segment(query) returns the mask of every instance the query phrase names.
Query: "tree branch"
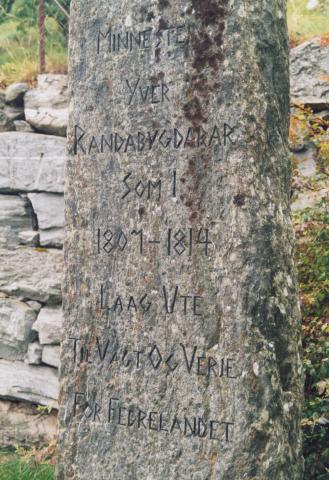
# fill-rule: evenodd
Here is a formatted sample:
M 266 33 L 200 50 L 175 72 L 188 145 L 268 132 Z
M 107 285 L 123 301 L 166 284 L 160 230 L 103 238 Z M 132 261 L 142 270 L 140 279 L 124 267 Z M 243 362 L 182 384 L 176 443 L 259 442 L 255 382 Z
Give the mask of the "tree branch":
M 69 12 L 60 4 L 59 0 L 53 0 L 54 2 L 66 17 L 69 18 Z

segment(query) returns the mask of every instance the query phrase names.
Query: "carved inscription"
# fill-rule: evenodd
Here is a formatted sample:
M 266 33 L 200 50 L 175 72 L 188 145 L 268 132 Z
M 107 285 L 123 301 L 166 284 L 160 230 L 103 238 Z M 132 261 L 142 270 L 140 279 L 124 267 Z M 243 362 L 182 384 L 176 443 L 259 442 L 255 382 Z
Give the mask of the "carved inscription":
M 163 186 L 166 185 L 169 194 L 172 198 L 176 198 L 177 194 L 177 173 L 175 169 L 168 177 L 168 179 L 147 179 L 138 177 L 132 172 L 128 172 L 122 180 L 123 188 L 123 193 L 120 199 L 129 199 L 133 197 L 137 199 L 143 199 L 157 201 L 161 200 L 163 191 Z
M 152 116 L 177 104 L 178 81 L 166 78 L 163 72 L 147 74 L 147 70 L 138 73 L 133 69 L 133 77 L 126 73 L 120 77 L 118 90 L 125 108 L 134 120 L 140 110 L 146 115 L 151 111 L 152 119 L 144 129 L 140 126 L 125 127 L 129 122 L 116 122 L 90 133 L 83 125 L 75 124 L 73 150 L 75 155 L 101 156 L 101 161 L 113 160 L 112 154 L 117 154 L 122 163 L 113 175 L 119 171 L 121 176 L 117 185 L 114 181 L 117 205 L 128 207 L 132 203 L 139 208 L 141 199 L 157 205 L 164 198 L 182 198 L 176 188 L 188 180 L 177 178 L 179 153 L 188 159 L 189 149 L 205 150 L 219 161 L 219 150 L 239 143 L 238 126 L 225 118 L 214 124 L 203 119 L 202 126 L 188 115 L 186 104 L 182 111 L 191 123 L 181 124 L 183 115 L 167 119 L 163 125 Z M 144 374 L 156 382 L 159 376 L 183 379 L 187 384 L 195 382 L 202 386 L 230 384 L 233 388 L 240 374 L 237 370 L 237 360 L 231 353 L 227 356 L 213 347 L 182 343 L 177 340 L 151 339 L 145 334 L 141 345 L 133 345 L 124 338 L 110 337 L 113 331 L 108 327 L 108 337 L 98 333 L 69 337 L 72 361 L 72 371 L 75 375 L 89 367 L 98 371 L 103 379 L 110 373 L 114 377 L 120 374 L 138 378 Z M 103 390 L 90 392 L 75 391 L 72 400 L 73 413 L 82 420 L 106 425 L 113 434 L 120 428 L 153 431 L 163 435 L 174 435 L 227 443 L 233 441 L 234 421 L 209 412 L 209 406 L 198 405 L 197 413 L 176 405 L 169 413 L 134 404 L 112 391 L 112 386 L 106 384 Z M 141 212 L 141 227 L 135 227 L 122 221 L 95 224 L 93 232 L 92 250 L 103 265 L 112 256 L 119 265 L 134 254 L 141 273 L 143 257 L 160 257 L 172 264 L 182 265 L 186 259 L 192 265 L 194 256 L 203 258 L 203 262 L 214 254 L 216 246 L 211 230 L 204 225 L 167 224 L 161 227 L 146 226 Z M 158 282 L 156 287 L 148 285 L 136 294 L 116 287 L 109 274 L 109 280 L 99 279 L 97 312 L 112 322 L 111 328 L 117 323 L 138 319 L 147 328 L 150 317 L 153 321 L 186 321 L 190 320 L 201 324 L 210 308 L 214 309 L 215 299 L 208 299 L 203 286 L 190 291 L 179 284 L 179 278 L 173 283 Z M 130 54 L 142 60 L 155 58 L 157 64 L 161 57 L 188 61 L 189 45 L 196 35 L 207 38 L 193 26 L 186 24 L 171 26 L 161 21 L 158 28 L 126 29 L 110 25 L 99 29 L 94 47 L 99 59 L 116 55 L 118 64 Z M 170 150 L 167 170 L 156 171 L 152 161 L 152 174 L 134 170 L 133 162 L 139 162 L 151 152 L 154 158 Z
M 116 153 L 138 153 L 155 150 L 155 148 L 180 150 L 188 148 L 214 147 L 225 146 L 229 144 L 235 144 L 237 140 L 236 133 L 237 127 L 231 127 L 229 124 L 225 123 L 220 126 L 215 125 L 207 130 L 201 127 L 197 127 L 165 129 L 158 129 L 146 132 L 137 131 L 126 134 L 116 132 L 108 134 L 97 133 L 96 135 L 90 135 L 79 125 L 75 125 L 74 153 L 90 154 L 93 153 L 102 154 L 111 152 Z
M 163 313 L 168 314 L 181 313 L 185 315 L 190 314 L 194 316 L 202 316 L 202 311 L 204 299 L 202 296 L 193 294 L 183 294 L 179 286 L 171 288 L 165 285 L 162 286 L 162 290 L 152 295 L 145 292 L 138 297 L 131 295 L 116 295 L 110 298 L 110 293 L 102 282 L 100 289 L 100 301 L 101 309 L 110 311 L 119 315 L 123 313 L 136 313 L 145 314 L 152 310 L 153 305 L 157 306 L 161 303 Z
M 168 102 L 170 101 L 169 94 L 169 87 L 163 82 L 156 84 L 143 85 L 139 77 L 136 81 L 132 81 L 126 80 L 127 94 L 128 101 L 128 105 L 134 105 L 139 103 L 144 104 L 148 103 L 153 104 Z
M 98 254 L 103 254 L 110 255 L 117 253 L 124 252 L 133 245 L 137 246 L 137 250 L 141 256 L 147 253 L 154 253 L 154 249 L 150 250 L 150 246 L 158 246 L 166 256 L 181 256 L 184 254 L 191 257 L 196 249 L 207 257 L 212 243 L 210 239 L 209 229 L 203 228 L 198 229 L 190 228 L 168 229 L 155 237 L 145 233 L 143 229 L 137 230 L 125 231 L 121 229 L 97 229 L 97 248 Z
M 154 53 L 162 47 L 179 49 L 184 52 L 187 45 L 188 45 L 190 36 L 196 29 L 194 26 L 182 24 L 175 26 L 164 26 L 158 29 L 152 27 L 141 30 L 137 30 L 121 31 L 112 27 L 100 29 L 96 39 L 96 48 L 97 54 L 105 52 L 113 54 L 128 53 L 133 53 L 139 51 L 151 51 Z
M 148 411 L 137 406 L 127 405 L 117 397 L 110 397 L 105 406 L 98 402 L 96 398 L 89 399 L 86 394 L 79 392 L 75 392 L 73 396 L 73 407 L 74 415 L 78 415 L 83 420 L 88 420 L 92 422 L 106 422 L 110 425 L 117 425 L 125 428 L 138 429 L 143 429 L 169 435 L 176 434 L 190 438 L 197 437 L 201 439 L 206 438 L 220 442 L 232 442 L 234 431 L 234 422 L 219 419 L 215 420 L 208 418 L 208 416 L 200 417 L 193 415 L 182 415 L 178 414 L 170 415 L 166 412 Z
M 206 353 L 198 346 L 191 347 L 184 344 L 175 345 L 168 349 L 164 350 L 156 344 L 146 347 L 119 346 L 109 338 L 107 339 L 96 336 L 96 344 L 91 348 L 89 339 L 82 340 L 77 337 L 70 337 L 72 352 L 74 363 L 78 366 L 84 363 L 93 364 L 101 364 L 106 361 L 109 367 L 114 366 L 132 371 L 133 370 L 149 370 L 163 374 L 167 372 L 181 371 L 186 375 L 192 375 L 209 378 L 225 378 L 233 380 L 237 378 L 237 373 L 234 358 L 224 358 L 219 355 L 214 356 Z

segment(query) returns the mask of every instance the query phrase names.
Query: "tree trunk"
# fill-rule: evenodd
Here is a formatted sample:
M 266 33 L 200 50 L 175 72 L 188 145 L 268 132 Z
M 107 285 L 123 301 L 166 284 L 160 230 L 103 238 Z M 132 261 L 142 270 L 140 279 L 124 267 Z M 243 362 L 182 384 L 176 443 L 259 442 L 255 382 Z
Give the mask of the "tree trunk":
M 41 74 L 45 73 L 46 69 L 45 48 L 45 1 L 43 0 L 38 0 L 38 18 L 39 40 L 39 73 Z

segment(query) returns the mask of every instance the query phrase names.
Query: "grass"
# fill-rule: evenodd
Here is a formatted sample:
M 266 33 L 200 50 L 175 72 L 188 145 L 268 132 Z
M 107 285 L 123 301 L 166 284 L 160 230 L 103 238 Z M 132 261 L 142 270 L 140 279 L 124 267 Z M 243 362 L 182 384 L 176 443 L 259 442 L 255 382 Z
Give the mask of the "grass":
M 0 480 L 53 480 L 55 468 L 50 453 L 49 446 L 48 448 L 40 451 L 30 450 L 29 451 L 19 448 L 14 452 L 9 452 L 5 450 L 0 451 Z M 53 450 L 53 446 L 51 446 L 51 451 Z
M 288 0 L 288 19 L 290 39 L 293 44 L 299 43 L 315 36 L 323 35 L 329 32 L 329 0 L 318 0 L 319 4 L 317 8 L 310 10 L 307 7 L 309 0 Z
M 18 24 L 14 19 L 0 25 L 0 88 L 4 88 L 13 82 L 22 81 L 33 84 L 37 78 L 38 68 L 38 30 L 34 27 L 25 32 L 18 31 Z M 63 73 L 66 71 L 67 57 L 66 45 L 65 39 L 56 22 L 51 19 L 47 19 L 47 39 L 46 46 L 47 72 L 52 73 Z

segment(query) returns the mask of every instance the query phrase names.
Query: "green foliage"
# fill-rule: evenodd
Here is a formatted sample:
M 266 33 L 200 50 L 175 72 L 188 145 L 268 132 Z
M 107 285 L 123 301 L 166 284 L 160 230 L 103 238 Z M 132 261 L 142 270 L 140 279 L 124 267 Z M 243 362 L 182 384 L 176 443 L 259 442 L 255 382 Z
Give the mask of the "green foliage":
M 36 27 L 31 28 L 25 33 L 17 29 L 17 21 L 12 21 L 1 24 L 0 33 L 0 89 L 5 87 L 11 83 L 19 81 L 25 81 L 30 83 L 34 83 L 36 79 L 38 71 L 38 31 Z M 47 72 L 62 73 L 66 72 L 67 55 L 66 40 L 55 20 L 51 18 L 47 18 L 46 23 L 46 29 L 47 33 L 46 40 L 46 54 Z
M 30 28 L 37 25 L 38 0 L 13 0 L 11 3 L 11 7 L 7 10 L 10 17 L 13 18 L 19 22 L 19 29 L 25 32 Z M 60 27 L 66 36 L 68 29 L 68 19 L 55 3 L 53 0 L 45 0 L 45 8 L 47 16 L 54 19 Z M 68 11 L 70 7 L 70 0 L 60 0 L 61 5 Z
M 34 450 L 28 451 L 18 448 L 16 452 L 11 454 L 7 452 L 0 452 L 0 480 L 54 480 L 54 472 L 55 470 L 52 454 L 54 446 L 52 445 L 43 450 L 39 451 Z
M 53 411 L 54 407 L 55 406 L 51 405 L 52 404 L 46 406 L 40 405 L 37 406 L 37 411 L 43 414 L 49 414 Z M 44 249 L 44 251 L 47 251 L 47 249 Z
M 38 39 L 37 16 L 37 0 L 14 0 L 11 5 L 7 5 L 7 21 L 1 24 L 0 35 L 0 88 L 5 88 L 8 84 L 18 81 L 25 81 L 33 83 L 37 77 L 38 63 Z M 62 73 L 66 71 L 67 55 L 67 19 L 52 0 L 48 0 L 47 4 L 46 31 L 46 54 L 47 72 Z M 61 0 L 61 5 L 65 5 L 64 1 Z M 69 6 L 69 2 L 66 2 L 66 6 Z
M 28 29 L 37 24 L 37 0 L 15 0 L 12 7 L 10 11 L 11 15 L 18 21 L 18 29 L 22 32 L 26 33 Z
M 46 0 L 46 11 L 47 15 L 53 18 L 62 29 L 62 30 L 66 37 L 68 34 L 68 19 L 66 15 L 62 12 L 54 2 L 53 0 Z M 60 0 L 61 5 L 62 5 L 67 12 L 71 11 L 70 10 L 70 4 L 71 0 Z
M 304 368 L 306 377 L 303 427 L 304 435 L 304 453 L 306 465 L 306 480 L 322 480 L 329 478 L 329 208 L 324 202 L 316 208 L 307 210 L 295 216 L 295 222 L 297 237 L 297 246 L 296 257 L 298 269 L 303 321 Z
M 0 9 L 0 24 L 2 21 L 0 35 L 0 88 L 5 87 L 11 82 L 23 80 L 34 80 L 37 74 L 38 52 L 38 28 L 37 24 L 38 0 L 1 0 Z M 66 58 L 68 27 L 68 18 L 56 4 L 53 0 L 45 0 L 46 14 L 46 51 L 48 71 L 64 71 L 66 67 Z M 70 0 L 59 0 L 60 3 L 68 12 L 70 7 Z
M 1 0 L 0 9 L 0 24 L 6 20 L 11 8 L 14 1 L 15 0 Z
M 319 0 L 318 7 L 310 10 L 307 7 L 309 0 L 288 0 L 288 14 L 289 30 L 292 41 L 298 43 L 306 39 L 316 36 L 328 33 L 329 29 L 329 4 L 328 0 Z

